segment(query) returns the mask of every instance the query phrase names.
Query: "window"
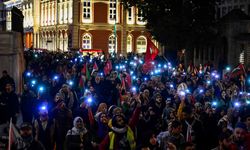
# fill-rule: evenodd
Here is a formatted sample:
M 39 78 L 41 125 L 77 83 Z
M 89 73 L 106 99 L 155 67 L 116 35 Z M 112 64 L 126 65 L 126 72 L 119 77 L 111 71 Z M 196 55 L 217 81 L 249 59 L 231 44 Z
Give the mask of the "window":
M 92 21 L 92 14 L 91 16 L 92 10 L 92 5 L 91 0 L 83 0 L 83 14 L 82 18 L 83 16 L 82 21 L 84 23 L 91 23 Z
M 82 48 L 85 49 L 91 49 L 92 48 L 91 43 L 92 43 L 91 36 L 87 33 L 83 35 L 82 42 Z
M 146 38 L 144 36 L 140 36 L 140 38 L 139 36 L 136 42 L 137 49 L 137 53 L 145 53 L 146 51 L 146 45 L 147 47 L 146 43 L 147 44 L 146 42 Z
M 239 58 L 239 63 L 245 64 L 244 63 L 244 50 L 240 53 Z
M 109 43 L 108 47 L 109 53 L 113 53 L 116 52 L 117 46 L 116 47 L 117 39 L 115 41 L 115 35 L 114 34 L 110 36 L 109 39 Z
M 127 38 L 127 53 L 132 52 L 132 36 L 130 34 Z
M 143 14 L 142 10 L 137 9 L 137 24 L 141 25 L 145 25 L 145 22 L 143 20 Z
M 115 24 L 113 23 L 117 22 L 117 0 L 110 0 L 109 5 L 109 23 Z
M 130 24 L 134 24 L 134 7 L 129 7 L 127 13 L 127 23 Z

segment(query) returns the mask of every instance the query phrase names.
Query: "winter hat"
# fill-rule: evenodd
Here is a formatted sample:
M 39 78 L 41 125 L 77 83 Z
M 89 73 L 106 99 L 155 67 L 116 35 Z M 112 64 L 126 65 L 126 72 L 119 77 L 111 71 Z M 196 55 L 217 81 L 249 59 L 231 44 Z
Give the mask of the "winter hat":
M 73 122 L 74 127 L 76 127 L 77 121 L 80 120 L 83 122 L 83 119 L 80 117 L 75 117 L 74 121 Z

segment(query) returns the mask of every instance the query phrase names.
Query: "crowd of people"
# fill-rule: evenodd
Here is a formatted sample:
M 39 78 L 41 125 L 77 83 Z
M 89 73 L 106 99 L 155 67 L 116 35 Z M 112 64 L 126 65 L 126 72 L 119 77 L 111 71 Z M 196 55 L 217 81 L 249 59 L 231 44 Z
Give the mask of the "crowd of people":
M 130 53 L 126 56 L 106 55 L 101 53 L 97 55 L 90 54 L 84 55 L 80 52 L 56 53 L 52 52 L 26 51 L 24 55 L 26 62 L 26 69 L 23 75 L 23 93 L 19 94 L 15 93 L 15 81 L 8 75 L 7 71 L 3 71 L 3 75 L 0 81 L 0 124 L 11 123 L 15 124 L 22 118 L 22 124 L 18 127 L 20 135 L 13 144 L 9 144 L 13 150 L 89 150 L 195 150 L 250 150 L 250 93 L 247 93 L 247 74 L 240 73 L 232 78 L 230 69 L 218 70 L 211 64 L 201 65 L 197 67 L 190 65 L 186 67 L 182 64 L 174 65 L 158 56 L 154 61 L 145 62 L 143 55 Z M 5 134 L 8 134 L 8 129 L 4 129 Z

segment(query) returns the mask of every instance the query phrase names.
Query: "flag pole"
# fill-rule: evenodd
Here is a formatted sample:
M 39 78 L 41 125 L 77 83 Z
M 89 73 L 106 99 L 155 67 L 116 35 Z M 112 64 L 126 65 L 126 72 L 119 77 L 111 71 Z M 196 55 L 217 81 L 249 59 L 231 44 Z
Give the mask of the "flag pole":
M 12 118 L 10 118 L 9 128 L 9 132 L 8 143 L 8 150 L 11 150 L 11 143 L 12 145 L 11 140 L 11 136 L 12 132 L 11 134 L 12 126 Z

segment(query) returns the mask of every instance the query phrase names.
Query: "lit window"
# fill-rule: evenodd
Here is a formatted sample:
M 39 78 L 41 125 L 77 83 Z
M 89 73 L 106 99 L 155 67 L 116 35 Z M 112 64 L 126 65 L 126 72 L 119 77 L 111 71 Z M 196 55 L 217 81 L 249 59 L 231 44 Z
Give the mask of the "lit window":
M 113 53 L 116 52 L 116 46 L 117 48 L 116 44 L 115 35 L 111 35 L 109 38 L 109 42 L 108 49 L 109 53 Z
M 146 46 L 147 42 L 146 44 L 146 38 L 144 36 L 140 36 L 137 40 L 136 42 L 137 46 L 136 44 L 137 48 L 137 53 L 145 53 L 146 51 Z
M 240 53 L 239 58 L 239 63 L 244 64 L 244 50 Z
M 145 23 L 143 19 L 143 14 L 142 10 L 137 9 L 137 24 L 141 25 L 145 25 Z
M 127 23 L 130 24 L 134 24 L 134 7 L 129 7 L 127 13 Z
M 110 0 L 109 7 L 109 23 L 115 24 L 113 23 L 118 22 L 117 19 L 117 0 Z
M 82 15 L 83 18 L 82 19 L 83 23 L 91 23 L 92 21 L 92 15 L 91 17 L 92 9 L 92 5 L 91 0 L 83 0 L 83 17 Z
M 127 38 L 127 52 L 129 52 L 127 53 L 132 52 L 132 36 L 130 34 Z
M 92 43 L 91 38 L 92 37 L 88 34 L 84 34 L 82 40 L 82 48 L 85 49 L 91 49 L 92 48 L 91 43 Z

